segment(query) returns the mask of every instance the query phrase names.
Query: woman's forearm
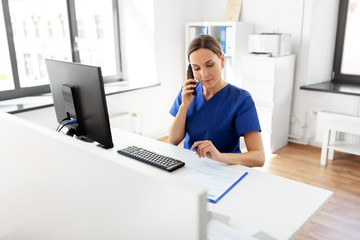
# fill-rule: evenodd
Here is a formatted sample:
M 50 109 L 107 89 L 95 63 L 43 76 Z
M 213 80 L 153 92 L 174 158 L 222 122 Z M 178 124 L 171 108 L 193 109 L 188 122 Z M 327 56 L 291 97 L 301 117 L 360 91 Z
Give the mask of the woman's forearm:
M 188 108 L 184 107 L 185 106 L 181 105 L 177 114 L 170 128 L 169 135 L 169 140 L 170 144 L 177 145 L 184 139 L 185 135 L 185 129 L 186 117 Z
M 250 167 L 261 167 L 264 165 L 265 161 L 265 154 L 263 145 L 262 140 L 261 133 L 257 131 L 251 131 L 253 132 L 248 132 L 244 134 L 244 136 L 245 144 L 247 148 L 247 152 L 241 153 L 231 153 L 225 154 L 222 156 L 223 160 L 224 161 L 230 164 L 239 164 Z
M 251 151 L 243 153 L 222 153 L 219 160 L 218 161 L 224 162 L 230 164 L 238 164 L 243 165 L 249 167 L 261 167 L 264 165 L 265 159 L 265 155 L 263 151 L 259 150 L 253 150 L 255 151 Z

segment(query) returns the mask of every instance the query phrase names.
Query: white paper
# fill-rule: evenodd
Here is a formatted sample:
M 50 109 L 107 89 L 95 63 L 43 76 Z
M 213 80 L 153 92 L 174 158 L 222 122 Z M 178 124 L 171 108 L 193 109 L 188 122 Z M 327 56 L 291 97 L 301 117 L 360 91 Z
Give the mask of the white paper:
M 207 196 L 210 201 L 215 203 L 245 174 L 246 176 L 247 172 L 246 171 L 237 169 L 237 170 L 227 168 L 226 165 L 221 165 L 214 163 L 207 162 L 201 164 L 195 168 L 182 178 L 186 180 L 202 186 L 207 189 Z

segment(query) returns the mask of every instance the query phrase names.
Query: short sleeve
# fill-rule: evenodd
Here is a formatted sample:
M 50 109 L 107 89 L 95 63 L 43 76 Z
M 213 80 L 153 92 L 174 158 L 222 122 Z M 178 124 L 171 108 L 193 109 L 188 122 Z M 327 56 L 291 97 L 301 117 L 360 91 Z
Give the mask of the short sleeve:
M 245 133 L 253 131 L 261 131 L 261 129 L 256 109 L 254 102 L 250 94 L 248 92 L 247 95 L 237 110 L 235 120 L 235 126 L 238 136 L 240 136 L 244 134 Z
M 172 106 L 169 112 L 171 115 L 175 117 L 177 114 L 179 110 L 179 108 L 182 102 L 182 87 Z

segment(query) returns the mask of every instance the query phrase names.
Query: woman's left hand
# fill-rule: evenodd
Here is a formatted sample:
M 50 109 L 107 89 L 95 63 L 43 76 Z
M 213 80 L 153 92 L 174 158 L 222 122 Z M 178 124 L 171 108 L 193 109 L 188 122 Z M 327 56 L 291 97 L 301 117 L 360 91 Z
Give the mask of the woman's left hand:
M 202 157 L 207 157 L 212 159 L 214 160 L 221 161 L 221 154 L 213 144 L 211 141 L 206 140 L 204 141 L 198 141 L 193 144 L 191 148 L 191 151 L 194 151 L 196 148 L 196 153 L 200 159 Z

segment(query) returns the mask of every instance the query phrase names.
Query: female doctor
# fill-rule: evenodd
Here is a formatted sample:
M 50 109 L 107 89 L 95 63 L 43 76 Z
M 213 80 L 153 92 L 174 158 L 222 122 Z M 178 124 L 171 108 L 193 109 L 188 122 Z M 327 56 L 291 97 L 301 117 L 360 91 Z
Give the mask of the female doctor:
M 215 38 L 210 35 L 200 35 L 193 39 L 188 48 L 188 59 L 192 67 L 195 79 L 186 79 L 183 87 L 175 100 L 170 112 L 175 118 L 170 128 L 169 138 L 170 144 L 177 145 L 185 138 L 183 147 L 195 151 L 199 157 L 207 157 L 217 161 L 224 162 L 228 164 L 239 164 L 251 167 L 259 167 L 263 166 L 265 158 L 261 135 L 261 130 L 255 106 L 251 96 L 247 91 L 230 84 L 222 79 L 222 70 L 224 67 L 224 56 L 219 43 Z M 241 153 L 239 145 L 240 136 L 244 136 L 244 139 L 248 152 Z M 194 85 L 189 84 L 195 82 L 197 95 L 192 94 Z

